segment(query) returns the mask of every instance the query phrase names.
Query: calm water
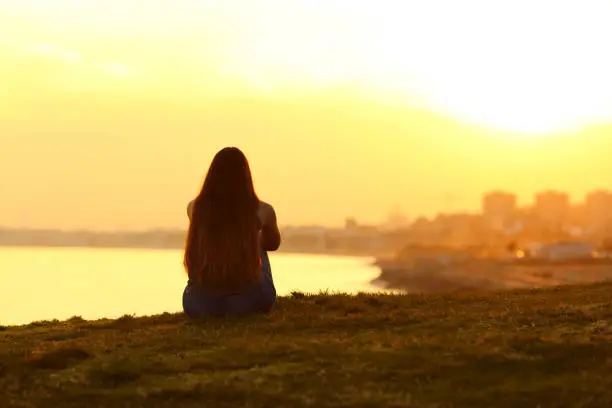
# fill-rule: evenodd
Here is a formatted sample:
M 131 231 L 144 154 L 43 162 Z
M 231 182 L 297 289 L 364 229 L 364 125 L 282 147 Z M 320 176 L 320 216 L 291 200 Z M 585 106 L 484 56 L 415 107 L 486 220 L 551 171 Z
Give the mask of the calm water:
M 178 250 L 94 249 L 88 248 L 0 248 L 0 325 L 16 325 L 38 320 L 65 319 L 78 315 L 86 319 L 113 318 L 127 314 L 146 315 L 182 310 L 181 297 L 187 279 L 181 264 L 182 252 Z M 363 258 L 289 254 L 271 254 L 273 273 L 279 296 L 295 290 L 306 292 L 318 292 L 322 290 L 349 292 L 376 291 L 368 282 L 378 275 L 378 270 L 370 266 L 371 259 Z

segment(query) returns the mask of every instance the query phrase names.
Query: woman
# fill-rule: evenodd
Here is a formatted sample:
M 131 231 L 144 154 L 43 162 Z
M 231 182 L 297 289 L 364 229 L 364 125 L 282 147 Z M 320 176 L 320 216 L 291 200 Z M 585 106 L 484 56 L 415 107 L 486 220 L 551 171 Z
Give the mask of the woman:
M 189 279 L 183 295 L 183 307 L 186 314 L 191 317 L 210 315 L 239 315 L 270 312 L 276 299 L 276 292 L 271 273 L 271 268 L 267 252 L 277 250 L 281 239 L 275 212 L 272 206 L 259 200 L 255 192 L 248 162 L 243 153 L 237 148 L 229 147 L 218 152 L 212 162 L 200 193 L 188 206 L 187 210 L 190 221 L 184 256 L 184 263 Z

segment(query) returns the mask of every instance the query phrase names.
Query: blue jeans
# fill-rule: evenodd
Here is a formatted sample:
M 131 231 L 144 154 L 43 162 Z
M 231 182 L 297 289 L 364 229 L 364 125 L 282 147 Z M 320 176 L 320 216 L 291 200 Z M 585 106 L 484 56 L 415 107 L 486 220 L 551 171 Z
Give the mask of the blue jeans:
M 276 291 L 272 277 L 270 261 L 267 252 L 262 251 L 261 255 L 262 263 L 262 273 L 261 280 L 244 292 L 233 294 L 217 294 L 207 290 L 200 285 L 190 282 L 185 289 L 183 295 L 183 308 L 186 315 L 193 318 L 204 316 L 244 315 L 262 313 L 269 313 L 272 309 L 276 299 Z

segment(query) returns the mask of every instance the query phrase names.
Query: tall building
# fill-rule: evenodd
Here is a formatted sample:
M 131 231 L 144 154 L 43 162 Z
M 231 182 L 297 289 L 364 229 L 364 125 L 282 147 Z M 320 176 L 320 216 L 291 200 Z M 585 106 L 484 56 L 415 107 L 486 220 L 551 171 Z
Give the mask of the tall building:
M 548 224 L 553 224 L 560 227 L 564 226 L 568 221 L 571 214 L 571 207 L 569 194 L 557 191 L 546 191 L 536 194 L 535 200 L 534 211 L 539 220 Z
M 594 229 L 604 229 L 612 224 L 612 192 L 604 190 L 599 190 L 586 195 L 584 209 L 587 226 Z
M 482 200 L 482 213 L 488 226 L 497 229 L 503 228 L 515 217 L 517 209 L 517 197 L 513 194 L 499 191 L 495 191 L 485 195 Z

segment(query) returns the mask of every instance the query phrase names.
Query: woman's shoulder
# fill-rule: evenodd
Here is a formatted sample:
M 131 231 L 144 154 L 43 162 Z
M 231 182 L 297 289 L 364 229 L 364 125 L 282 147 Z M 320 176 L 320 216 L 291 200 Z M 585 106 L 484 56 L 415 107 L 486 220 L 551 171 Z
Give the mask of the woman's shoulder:
M 276 215 L 274 207 L 270 204 L 266 202 L 260 200 L 259 205 L 259 213 L 267 218 L 270 217 L 275 217 Z
M 270 211 L 270 210 L 274 211 L 274 209 L 272 205 L 264 201 L 260 200 L 259 203 L 259 209 L 261 210 Z
M 194 199 L 190 201 L 187 206 L 187 214 L 190 220 L 192 217 L 193 213 L 193 209 L 195 201 L 195 199 Z
M 259 217 L 263 224 L 266 224 L 275 220 L 276 218 L 274 207 L 270 204 L 266 202 L 260 200 L 258 209 Z

